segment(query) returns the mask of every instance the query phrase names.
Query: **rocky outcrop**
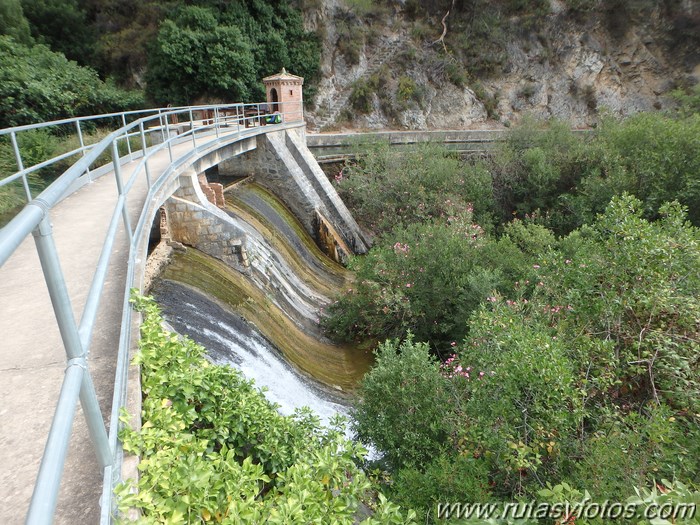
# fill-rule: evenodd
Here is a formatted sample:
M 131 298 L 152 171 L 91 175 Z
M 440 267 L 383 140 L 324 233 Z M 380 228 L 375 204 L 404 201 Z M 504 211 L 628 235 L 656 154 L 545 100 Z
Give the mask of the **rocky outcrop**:
M 312 109 L 306 113 L 310 131 L 316 131 L 322 124 L 328 128 L 403 129 L 443 129 L 495 127 L 516 122 L 528 114 L 540 118 L 564 119 L 582 127 L 594 125 L 603 111 L 621 116 L 671 106 L 669 94 L 675 87 L 699 82 L 698 53 L 685 53 L 681 60 L 674 43 L 673 26 L 657 9 L 648 19 L 613 28 L 603 11 L 574 17 L 561 0 L 552 0 L 549 14 L 538 19 L 537 29 L 505 34 L 505 59 L 498 72 L 477 78 L 465 69 L 461 87 L 448 80 L 449 74 L 435 74 L 437 64 L 445 62 L 444 48 L 427 38 L 416 38 L 416 21 L 403 13 L 400 2 L 384 14 L 379 31 L 375 19 L 372 27 L 339 0 L 335 0 L 305 13 L 307 26 L 323 35 L 322 76 Z M 355 82 L 379 75 L 380 87 L 375 87 L 367 111 L 354 110 L 349 99 Z M 381 33 L 378 38 L 365 37 L 355 64 L 342 51 L 350 17 L 354 20 L 354 31 Z M 380 72 L 375 58 L 389 42 L 401 42 L 401 52 L 385 61 Z M 401 99 L 399 81 L 402 77 L 408 78 L 419 92 L 414 96 Z M 696 2 L 685 2 L 684 16 L 695 16 Z

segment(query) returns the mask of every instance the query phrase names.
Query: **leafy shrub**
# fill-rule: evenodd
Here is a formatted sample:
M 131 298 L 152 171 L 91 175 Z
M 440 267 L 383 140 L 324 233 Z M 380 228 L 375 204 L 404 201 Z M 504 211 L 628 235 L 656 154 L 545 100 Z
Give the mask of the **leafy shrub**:
M 422 101 L 424 96 L 423 89 L 418 86 L 414 80 L 407 76 L 404 75 L 399 78 L 396 96 L 399 105 L 403 108 L 407 107 L 408 103 L 413 102 L 420 104 Z
M 371 148 L 363 146 L 366 154 L 362 156 L 360 162 L 346 167 L 337 185 L 342 198 L 351 207 L 363 226 L 379 234 L 386 234 L 396 227 L 445 217 L 454 209 L 465 209 L 472 206 L 476 221 L 486 228 L 490 227 L 493 219 L 494 203 L 491 176 L 482 164 L 473 165 L 462 161 L 443 146 L 434 144 L 417 145 L 408 151 L 379 142 Z
M 436 502 L 435 486 L 450 486 L 452 469 L 445 465 L 471 457 L 463 467 L 474 475 L 474 484 L 455 489 L 499 498 L 536 497 L 543 481 L 587 487 L 596 499 L 628 497 L 632 486 L 643 487 L 659 477 L 693 479 L 699 470 L 700 444 L 697 416 L 700 396 L 700 333 L 698 329 L 700 285 L 697 269 L 700 252 L 698 229 L 688 224 L 678 203 L 662 206 L 660 219 L 652 223 L 641 216 L 640 201 L 627 195 L 614 199 L 597 221 L 559 240 L 540 225 L 518 221 L 508 224 L 498 242 L 484 238 L 471 268 L 463 262 L 470 256 L 426 224 L 409 244 L 402 235 L 411 229 L 395 230 L 393 254 L 368 255 L 377 272 L 371 281 L 360 271 L 352 293 L 338 303 L 363 298 L 357 305 L 357 330 L 366 315 L 380 328 L 374 335 L 396 333 L 402 325 L 428 330 L 422 337 L 454 352 L 439 368 L 440 379 L 424 344 L 421 359 L 404 358 L 393 342 L 370 373 L 372 389 L 360 392 L 358 431 L 379 448 L 393 447 L 387 461 L 394 470 L 394 490 L 399 500 L 424 509 Z M 460 309 L 450 302 L 477 282 L 493 288 L 482 270 L 500 271 L 500 286 L 507 294 L 490 293 L 485 301 L 476 298 L 474 307 Z M 412 433 L 415 442 L 397 437 L 427 414 L 436 419 L 420 433 Z M 425 274 L 413 280 L 410 262 L 414 248 Z M 421 409 L 415 421 L 410 420 L 427 399 L 440 413 Z M 444 337 L 450 334 L 465 340 L 445 344 Z M 408 338 L 407 355 L 417 343 Z M 454 261 L 440 251 L 458 254 Z M 442 287 L 443 276 L 452 288 Z M 435 262 L 425 261 L 430 251 Z M 450 312 L 435 320 L 435 313 Z M 405 463 L 399 458 L 420 458 Z M 426 291 L 436 290 L 432 299 Z M 479 480 L 488 480 L 488 489 Z
M 281 416 L 254 386 L 229 367 L 211 365 L 203 358 L 204 349 L 191 341 L 165 331 L 156 304 L 150 299 L 137 297 L 133 300 L 146 316 L 141 327 L 142 337 L 137 361 L 142 370 L 143 412 L 141 429 L 137 431 L 126 425 L 120 433 L 125 450 L 140 456 L 138 483 L 131 479 L 117 488 L 120 509 L 139 508 L 150 522 L 201 522 L 230 520 L 234 522 L 283 524 L 305 522 L 353 524 L 359 503 L 364 500 L 376 507 L 376 514 L 362 522 L 368 525 L 413 523 L 414 512 L 404 515 L 383 496 L 373 505 L 370 481 L 355 465 L 364 453 L 361 448 L 344 438 L 340 427 L 323 430 L 307 410 L 290 417 Z M 128 415 L 122 414 L 122 423 L 128 423 Z
M 449 427 L 441 408 L 448 402 L 449 393 L 445 379 L 440 372 L 439 362 L 430 355 L 428 344 L 414 342 L 411 334 L 401 343 L 397 340 L 387 341 L 379 346 L 376 352 L 376 365 L 362 380 L 359 393 L 360 399 L 353 412 L 353 428 L 361 442 L 375 445 L 384 453 L 383 460 L 394 468 L 426 463 L 438 454 L 443 447 Z
M 24 15 L 20 0 L 3 0 L 0 4 L 0 35 L 6 35 L 13 38 L 17 42 L 30 46 L 33 40 L 31 35 L 28 21 Z
M 359 340 L 378 337 L 397 337 L 409 330 L 422 340 L 430 342 L 436 348 L 447 348 L 449 343 L 464 336 L 467 329 L 466 321 L 473 310 L 495 289 L 506 289 L 519 277 L 518 265 L 524 260 L 520 253 L 507 239 L 496 243 L 486 236 L 480 226 L 472 223 L 469 209 L 450 216 L 446 221 L 412 225 L 393 231 L 394 244 L 383 243 L 374 247 L 366 256 L 352 260 L 351 266 L 358 274 L 353 287 L 328 309 L 329 316 L 322 322 L 329 333 L 342 340 Z
M 427 523 L 435 513 L 438 503 L 467 502 L 485 502 L 490 499 L 489 474 L 486 464 L 477 458 L 464 455 L 453 456 L 449 455 L 441 455 L 429 462 L 425 468 L 407 467 L 400 469 L 393 478 L 390 488 L 391 499 L 398 504 L 410 506 L 416 510 L 419 523 Z
M 359 64 L 360 58 L 364 45 L 364 33 L 363 28 L 357 19 L 353 18 L 341 19 L 337 21 L 336 26 L 338 37 L 337 45 L 338 49 L 343 55 L 351 66 Z
M 101 81 L 95 71 L 67 60 L 63 55 L 54 53 L 41 44 L 30 47 L 19 44 L 9 37 L 0 36 L 0 128 L 70 117 L 103 113 L 142 107 L 143 101 L 139 93 L 122 91 Z
M 455 408 L 469 422 L 464 431 L 464 447 L 466 453 L 485 458 L 501 492 L 513 497 L 532 494 L 532 484 L 536 483 L 536 475 L 550 479 L 559 475 L 562 463 L 566 461 L 568 443 L 566 437 L 575 434 L 582 421 L 582 398 L 576 388 L 574 370 L 566 346 L 556 339 L 546 324 L 528 321 L 520 316 L 520 311 L 528 306 L 512 301 L 501 301 L 495 296 L 493 309 L 482 309 L 471 319 L 469 336 L 459 352 L 458 366 L 467 371 L 466 378 L 455 375 L 456 380 L 464 382 L 463 405 Z
M 674 421 L 673 412 L 664 406 L 650 407 L 642 413 L 633 412 L 618 419 L 611 418 L 586 440 L 582 459 L 576 466 L 570 482 L 585 487 L 593 494 L 622 502 L 630 493 L 630 486 L 643 487 L 650 480 L 687 474 L 679 466 L 678 457 L 684 457 L 682 430 Z
M 568 259 L 552 258 L 542 265 L 548 277 L 540 289 L 549 304 L 570 304 L 576 313 L 576 323 L 586 335 L 599 341 L 603 353 L 591 362 L 590 377 L 601 377 L 612 372 L 623 383 L 597 386 L 600 395 L 634 406 L 649 401 L 663 401 L 679 409 L 697 411 L 700 391 L 698 352 L 700 341 L 697 322 L 700 305 L 697 298 L 700 291 L 697 265 L 700 255 L 698 230 L 685 222 L 685 215 L 677 203 L 662 207 L 663 218 L 655 222 L 648 222 L 642 218 L 640 201 L 625 196 L 613 200 L 605 214 L 592 226 L 583 228 L 562 241 L 562 250 Z M 583 355 L 590 359 L 590 346 L 576 341 L 573 347 L 588 349 Z
M 351 86 L 352 90 L 349 99 L 352 108 L 359 113 L 365 114 L 371 113 L 373 109 L 373 98 L 377 90 L 377 85 L 378 79 L 374 76 L 366 79 L 362 78 L 355 81 Z

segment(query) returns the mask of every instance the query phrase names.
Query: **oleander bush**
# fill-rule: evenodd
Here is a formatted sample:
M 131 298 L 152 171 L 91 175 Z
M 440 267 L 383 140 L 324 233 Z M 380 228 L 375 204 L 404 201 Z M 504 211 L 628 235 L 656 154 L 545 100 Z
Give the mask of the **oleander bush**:
M 448 333 L 463 334 L 450 343 L 435 337 L 432 347 L 412 337 L 379 345 L 376 364 L 362 382 L 354 416 L 356 433 L 362 441 L 386 452 L 381 465 L 393 474 L 388 491 L 400 502 L 418 509 L 420 519 L 434 519 L 432 512 L 444 495 L 434 487 L 453 487 L 455 472 L 471 472 L 472 483 L 454 487 L 470 501 L 536 500 L 544 483 L 586 488 L 594 501 L 623 501 L 663 478 L 682 483 L 694 481 L 700 471 L 700 405 L 700 289 L 700 234 L 678 202 L 660 206 L 658 220 L 645 219 L 643 202 L 626 194 L 615 198 L 595 221 L 558 240 L 542 226 L 516 221 L 505 230 L 511 252 L 531 255 L 523 260 L 521 277 L 477 302 L 469 314 L 455 311 Z M 385 275 L 402 266 L 411 248 L 398 243 L 394 252 L 400 262 L 385 257 L 376 267 Z M 453 289 L 436 287 L 436 295 L 454 297 L 467 288 L 438 263 L 430 272 L 449 276 Z M 421 315 L 407 309 L 407 328 L 420 325 Z M 415 310 L 430 319 L 436 305 Z M 475 269 L 461 268 L 455 275 L 474 277 Z M 405 286 L 389 287 L 384 295 L 402 292 Z M 434 259 L 455 265 L 434 249 Z M 361 306 L 364 317 L 373 306 L 373 300 Z M 449 253 L 454 247 L 438 241 Z M 349 293 L 339 304 L 352 299 Z

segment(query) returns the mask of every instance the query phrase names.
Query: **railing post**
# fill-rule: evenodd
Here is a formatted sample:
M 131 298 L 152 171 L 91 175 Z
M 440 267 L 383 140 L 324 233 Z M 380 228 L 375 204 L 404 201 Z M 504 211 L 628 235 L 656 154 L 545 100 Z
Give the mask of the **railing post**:
M 216 137 L 219 138 L 220 136 L 220 120 L 219 122 L 220 117 L 219 112 L 219 108 L 215 106 L 214 111 L 214 117 L 215 129 Z
M 85 151 L 85 147 L 84 140 L 81 127 L 80 124 L 80 120 L 76 120 L 75 123 L 78 137 L 81 148 L 82 156 L 86 155 Z M 89 166 L 86 170 L 86 174 L 88 175 L 88 180 L 92 181 Z
M 167 113 L 164 115 L 166 126 L 166 131 L 168 147 L 169 157 L 171 164 L 173 160 L 173 158 L 172 145 L 170 131 L 169 119 L 169 115 Z
M 66 369 L 65 376 L 59 396 L 58 406 L 52 422 L 27 515 L 25 525 L 51 524 L 54 516 L 62 474 L 75 415 L 77 393 L 81 387 L 82 377 L 86 371 L 78 364 L 74 364 Z
M 124 196 L 124 204 L 122 210 L 122 215 L 130 246 L 133 244 L 133 234 L 130 223 L 127 206 L 127 197 L 124 193 L 124 187 L 121 172 L 121 168 L 119 158 L 118 148 L 115 139 L 112 143 L 112 156 L 116 182 L 119 196 Z
M 189 112 L 190 122 L 192 137 L 193 146 L 196 150 L 196 142 L 195 133 L 194 118 L 192 109 L 190 107 Z
M 52 234 L 52 229 L 48 213 L 33 233 L 42 269 L 68 360 L 68 365 L 56 413 L 44 454 L 27 519 L 28 523 L 50 523 L 55 509 L 59 486 L 66 455 L 75 409 L 75 394 L 77 389 L 98 460 L 102 468 L 112 464 L 113 460 L 98 401 L 87 369 L 86 356 L 81 343 L 70 300 Z
M 147 186 L 150 190 L 151 186 L 150 169 L 149 170 L 147 151 L 147 144 L 143 122 L 139 122 L 139 129 L 141 138 L 144 162 L 145 173 L 146 175 Z
M 18 171 L 23 171 L 24 167 L 21 156 L 15 132 L 13 130 L 10 134 L 16 160 L 18 168 Z M 27 178 L 25 173 L 22 177 L 23 184 L 25 192 L 27 198 L 27 202 L 31 202 L 32 197 Z
M 132 153 L 130 143 L 129 134 L 127 130 L 125 130 L 125 136 L 127 145 L 127 149 L 129 156 L 130 160 Z M 125 115 L 123 112 L 121 115 L 122 119 L 122 123 L 124 128 L 126 127 L 126 120 Z

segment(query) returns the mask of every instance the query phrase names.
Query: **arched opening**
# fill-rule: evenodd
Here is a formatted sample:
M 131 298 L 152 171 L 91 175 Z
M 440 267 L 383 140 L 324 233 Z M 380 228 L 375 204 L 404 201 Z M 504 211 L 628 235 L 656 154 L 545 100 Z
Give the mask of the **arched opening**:
M 277 88 L 271 88 L 270 93 L 270 102 L 272 102 L 272 113 L 279 111 L 278 105 L 279 99 L 278 93 L 276 89 Z

